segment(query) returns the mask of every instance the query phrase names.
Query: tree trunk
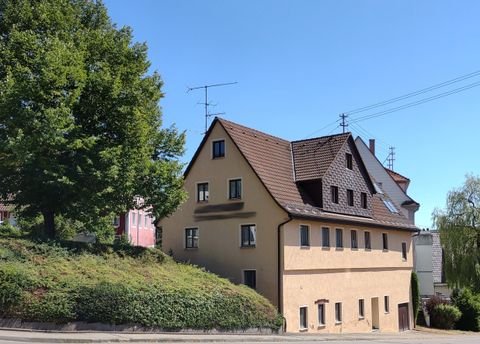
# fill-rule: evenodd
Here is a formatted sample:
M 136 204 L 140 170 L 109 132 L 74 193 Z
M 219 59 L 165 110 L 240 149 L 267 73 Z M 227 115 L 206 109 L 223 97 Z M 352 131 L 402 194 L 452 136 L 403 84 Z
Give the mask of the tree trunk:
M 46 237 L 50 239 L 54 239 L 55 237 L 55 231 L 54 212 L 52 211 L 44 211 L 42 213 L 44 221 L 44 233 Z

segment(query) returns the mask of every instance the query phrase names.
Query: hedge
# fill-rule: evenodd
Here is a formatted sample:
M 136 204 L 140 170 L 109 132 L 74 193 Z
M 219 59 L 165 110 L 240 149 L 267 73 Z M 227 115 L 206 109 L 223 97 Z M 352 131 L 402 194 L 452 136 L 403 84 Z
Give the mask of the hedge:
M 226 280 L 192 266 L 175 262 L 158 250 L 120 247 L 83 245 L 54 242 L 44 243 L 25 240 L 0 238 L 0 316 L 5 318 L 12 317 L 32 321 L 63 323 L 74 321 L 99 322 L 113 324 L 136 324 L 169 330 L 190 329 L 225 329 L 268 328 L 276 331 L 282 326 L 282 319 L 274 307 L 263 297 L 245 286 L 235 286 Z

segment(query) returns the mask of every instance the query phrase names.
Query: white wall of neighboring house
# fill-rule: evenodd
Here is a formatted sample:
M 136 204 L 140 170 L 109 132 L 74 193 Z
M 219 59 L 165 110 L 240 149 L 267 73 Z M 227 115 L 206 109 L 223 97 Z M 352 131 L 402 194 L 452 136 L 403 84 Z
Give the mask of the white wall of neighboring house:
M 380 162 L 370 150 L 360 137 L 356 137 L 355 143 L 369 173 L 377 183 L 381 183 L 380 187 L 389 197 L 393 202 L 399 206 L 402 213 L 414 223 L 414 216 L 415 210 L 410 210 L 401 206 L 405 201 L 409 201 L 411 200 L 397 183 L 392 178 Z
M 433 272 L 432 249 L 432 234 L 426 231 L 422 231 L 417 235 L 413 238 L 414 246 L 414 252 L 415 270 L 417 274 L 419 283 L 419 291 L 421 296 L 430 296 L 435 294 L 434 285 Z

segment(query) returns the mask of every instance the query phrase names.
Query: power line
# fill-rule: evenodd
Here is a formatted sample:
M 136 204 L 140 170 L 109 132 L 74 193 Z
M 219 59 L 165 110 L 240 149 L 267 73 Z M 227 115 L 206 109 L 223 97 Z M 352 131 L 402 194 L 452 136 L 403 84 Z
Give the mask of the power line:
M 398 111 L 415 106 L 425 103 L 457 93 L 479 86 L 480 86 L 480 82 L 475 82 L 462 87 L 445 92 L 426 98 L 399 106 L 378 112 L 353 119 L 350 123 L 354 123 L 366 120 L 377 117 L 383 116 L 390 113 Z
M 337 120 L 326 125 L 322 127 L 307 135 L 305 138 L 309 138 L 313 136 L 315 134 L 335 124 L 341 120 L 339 119 L 337 119 Z M 332 130 L 334 130 L 339 127 L 337 126 Z
M 350 115 L 366 111 L 375 108 L 390 104 L 399 101 L 435 90 L 467 79 L 475 77 L 480 75 L 480 71 L 476 71 L 471 73 L 434 85 L 423 89 L 408 93 L 404 95 L 390 99 L 370 105 L 355 109 L 345 112 L 345 113 Z

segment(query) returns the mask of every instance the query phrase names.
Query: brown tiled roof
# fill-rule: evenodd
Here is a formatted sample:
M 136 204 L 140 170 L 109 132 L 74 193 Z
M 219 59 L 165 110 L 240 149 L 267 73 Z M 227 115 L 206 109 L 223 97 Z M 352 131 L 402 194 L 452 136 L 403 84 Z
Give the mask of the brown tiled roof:
M 295 180 L 300 181 L 316 179 L 322 178 L 333 161 L 341 148 L 350 136 L 350 134 L 348 133 L 317 138 L 292 142 L 292 151 L 295 173 Z
M 390 213 L 383 203 L 380 195 L 374 195 L 372 207 L 373 218 L 369 218 L 328 212 L 307 203 L 295 181 L 294 168 L 294 158 L 296 154 L 298 158 L 303 154 L 307 155 L 307 160 L 315 165 L 315 157 L 325 154 L 326 156 L 321 156 L 321 170 L 317 172 L 300 162 L 301 158 L 296 160 L 297 179 L 318 178 L 322 176 L 344 143 L 351 134 L 343 134 L 308 140 L 290 142 L 286 140 L 255 130 L 224 119 L 216 118 L 203 140 L 185 172 L 186 177 L 201 147 L 205 143 L 209 133 L 216 123 L 220 123 L 231 138 L 273 198 L 283 209 L 293 216 L 336 221 L 346 221 L 415 230 L 417 229 L 400 213 Z M 294 151 L 292 155 L 292 146 Z
M 395 180 L 393 181 L 400 182 L 409 183 L 410 181 L 410 179 L 400 174 L 399 173 L 387 168 L 384 169 L 390 174 L 390 176 Z

